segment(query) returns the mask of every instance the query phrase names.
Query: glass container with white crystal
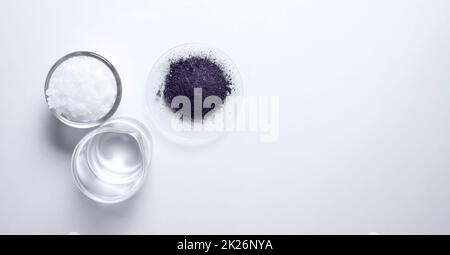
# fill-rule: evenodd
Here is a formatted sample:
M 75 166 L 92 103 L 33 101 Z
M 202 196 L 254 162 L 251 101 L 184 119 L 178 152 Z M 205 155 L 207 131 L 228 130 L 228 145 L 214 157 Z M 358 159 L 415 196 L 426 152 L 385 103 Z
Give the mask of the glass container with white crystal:
M 62 57 L 53 65 L 48 74 L 46 79 L 44 92 L 46 101 L 52 113 L 63 123 L 76 128 L 91 128 L 100 125 L 112 116 L 115 112 L 120 104 L 122 92 L 121 80 L 114 66 L 107 60 L 103 57 L 95 53 L 86 51 L 79 51 L 68 54 Z

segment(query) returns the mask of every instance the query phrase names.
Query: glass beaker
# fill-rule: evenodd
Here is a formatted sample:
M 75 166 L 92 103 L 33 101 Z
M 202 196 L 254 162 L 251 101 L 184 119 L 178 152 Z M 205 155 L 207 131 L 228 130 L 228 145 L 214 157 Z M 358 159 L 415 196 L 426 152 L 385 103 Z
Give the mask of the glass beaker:
M 126 200 L 135 194 L 145 181 L 146 174 L 150 166 L 152 154 L 152 140 L 151 135 L 145 126 L 136 120 L 129 118 L 116 118 L 106 122 L 98 128 L 90 132 L 79 142 L 74 151 L 72 158 L 72 171 L 76 184 L 83 194 L 95 201 L 102 203 L 117 203 Z

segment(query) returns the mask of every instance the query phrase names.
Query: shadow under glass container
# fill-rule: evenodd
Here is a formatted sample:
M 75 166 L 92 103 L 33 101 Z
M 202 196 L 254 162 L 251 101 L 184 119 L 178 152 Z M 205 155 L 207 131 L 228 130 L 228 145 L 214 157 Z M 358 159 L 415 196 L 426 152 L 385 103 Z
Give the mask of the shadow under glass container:
M 74 151 L 72 158 L 72 170 L 75 181 L 81 192 L 91 199 L 101 203 L 117 203 L 126 200 L 136 193 L 143 184 L 150 165 L 152 154 L 152 139 L 150 134 L 143 124 L 133 119 L 127 118 L 118 118 L 106 122 L 98 128 L 90 132 L 79 142 Z

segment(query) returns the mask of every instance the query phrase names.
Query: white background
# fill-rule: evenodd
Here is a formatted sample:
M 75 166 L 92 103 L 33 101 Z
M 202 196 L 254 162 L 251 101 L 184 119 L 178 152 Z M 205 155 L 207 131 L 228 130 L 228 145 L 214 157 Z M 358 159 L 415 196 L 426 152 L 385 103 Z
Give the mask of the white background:
M 0 234 L 65 234 L 69 232 L 88 234 L 365 234 L 371 232 L 386 234 L 450 234 L 450 1 L 441 0 L 243 1 L 34 1 L 0 0 L 0 108 L 1 114 L 0 153 Z M 75 187 L 70 171 L 70 159 L 73 147 L 86 132 L 64 127 L 48 112 L 43 91 L 45 77 L 52 64 L 63 55 L 76 50 L 90 50 L 105 56 L 116 66 L 123 80 L 124 96 L 116 116 L 131 116 L 147 123 L 148 117 L 143 109 L 146 78 L 152 65 L 163 52 L 186 41 L 206 43 L 222 49 L 234 60 L 242 75 L 247 95 L 280 95 L 280 137 L 278 143 L 262 144 L 257 133 L 235 133 L 205 147 L 187 148 L 171 143 L 154 130 L 155 150 L 152 168 L 146 185 L 132 200 L 115 207 L 102 207 L 86 199 Z

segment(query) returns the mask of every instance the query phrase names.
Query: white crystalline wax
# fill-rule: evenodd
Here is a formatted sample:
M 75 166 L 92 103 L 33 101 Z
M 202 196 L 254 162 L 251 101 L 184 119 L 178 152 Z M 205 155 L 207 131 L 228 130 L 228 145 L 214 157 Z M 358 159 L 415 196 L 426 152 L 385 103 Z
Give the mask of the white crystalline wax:
M 77 56 L 68 59 L 59 65 L 54 71 L 50 79 L 48 88 L 46 94 L 49 107 L 55 109 L 56 113 L 64 117 L 69 120 L 77 122 L 91 122 L 99 120 L 109 112 L 115 101 L 117 93 L 117 86 L 115 78 L 109 67 L 98 59 L 87 56 Z

